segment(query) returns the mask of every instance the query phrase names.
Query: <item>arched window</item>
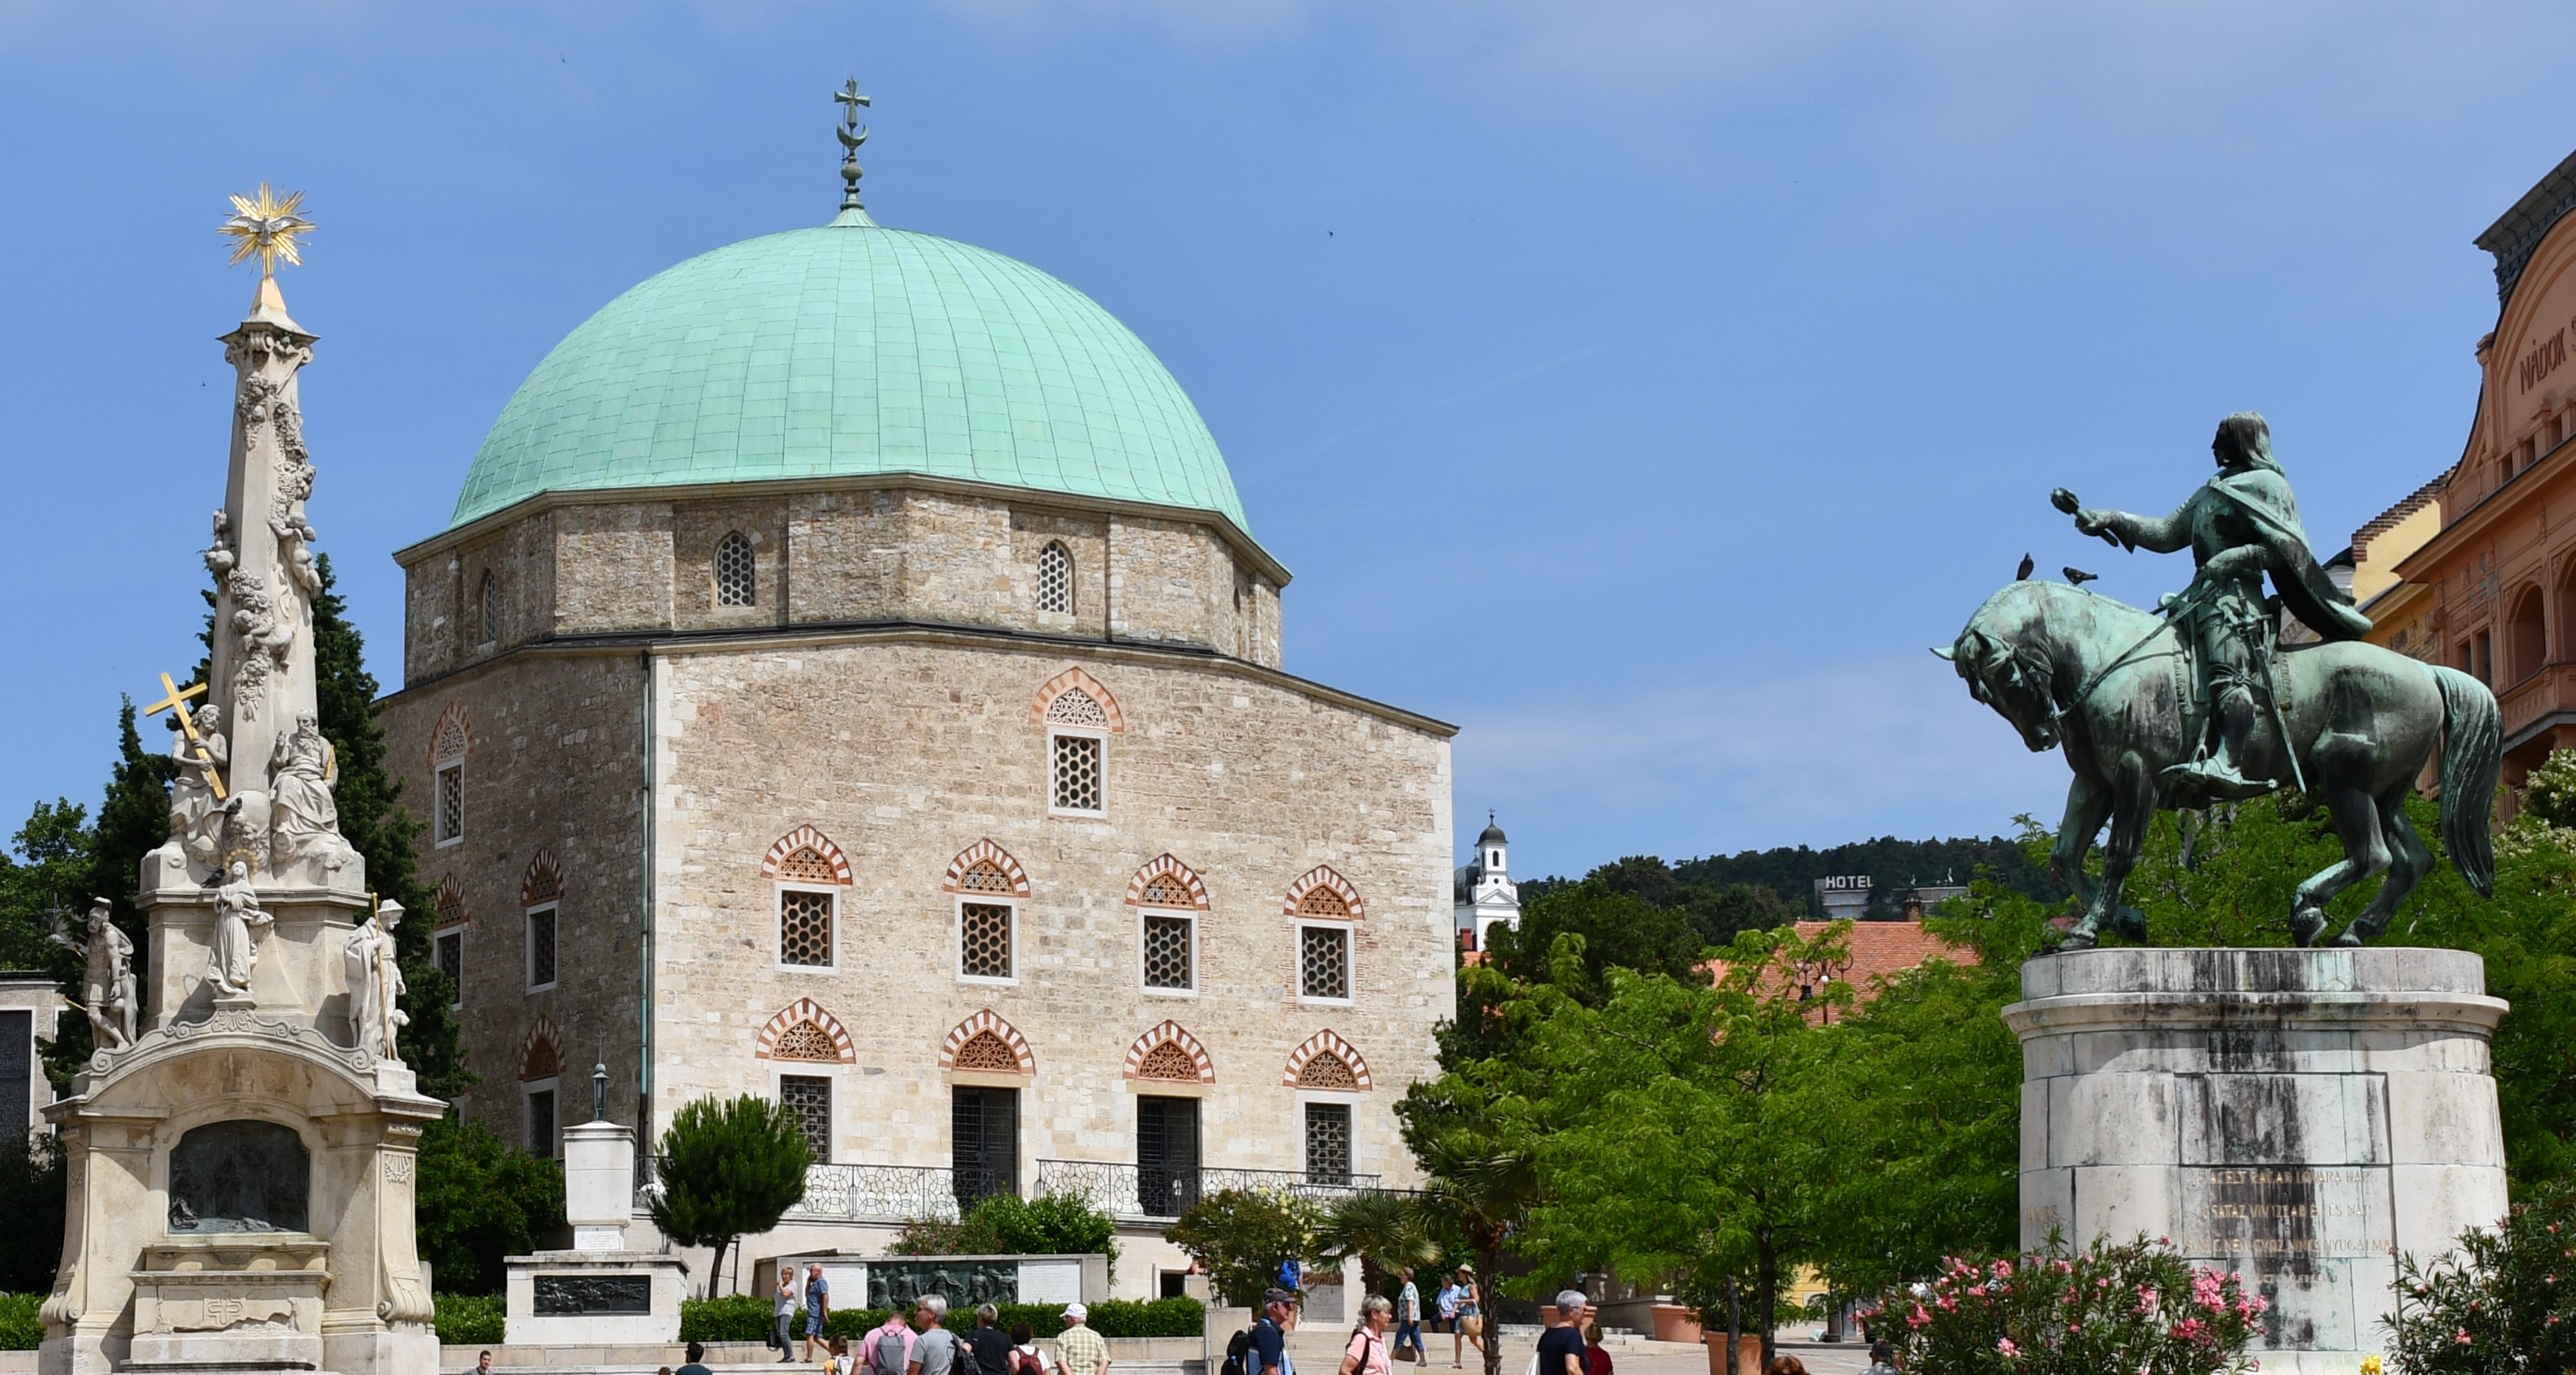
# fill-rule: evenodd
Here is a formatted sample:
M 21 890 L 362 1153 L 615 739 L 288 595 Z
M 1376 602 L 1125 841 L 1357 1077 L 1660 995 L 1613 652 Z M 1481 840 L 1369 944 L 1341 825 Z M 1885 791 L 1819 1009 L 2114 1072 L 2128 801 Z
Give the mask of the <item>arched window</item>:
M 2544 598 L 2538 586 L 2526 590 L 2515 604 L 2509 628 L 2510 681 L 2518 682 L 2540 671 L 2547 661 Z
M 740 532 L 727 533 L 718 546 L 715 563 L 717 605 L 721 607 L 750 607 L 756 604 L 756 561 L 750 541 Z
M 1041 552 L 1038 561 L 1037 592 L 1037 607 L 1041 612 L 1070 613 L 1074 610 L 1073 565 L 1070 553 L 1060 541 L 1050 541 Z
M 485 643 L 497 642 L 500 630 L 500 602 L 495 575 L 488 570 L 482 575 L 479 594 L 481 641 Z

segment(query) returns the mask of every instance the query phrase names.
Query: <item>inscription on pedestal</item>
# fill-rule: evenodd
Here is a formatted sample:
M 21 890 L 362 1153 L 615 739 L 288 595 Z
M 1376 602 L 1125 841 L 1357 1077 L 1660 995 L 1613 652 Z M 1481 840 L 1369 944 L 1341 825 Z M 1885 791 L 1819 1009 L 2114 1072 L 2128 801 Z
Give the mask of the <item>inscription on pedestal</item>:
M 642 1274 L 620 1275 L 539 1274 L 533 1276 L 533 1310 L 539 1316 L 595 1316 L 644 1315 L 651 1312 L 651 1276 Z
M 2265 1268 L 2293 1267 L 2324 1258 L 2352 1258 L 2385 1254 L 2390 1244 L 2389 1170 L 2371 1167 L 2245 1166 L 2180 1170 L 2185 1214 L 2194 1231 L 2177 1239 L 2186 1255 L 2245 1258 Z

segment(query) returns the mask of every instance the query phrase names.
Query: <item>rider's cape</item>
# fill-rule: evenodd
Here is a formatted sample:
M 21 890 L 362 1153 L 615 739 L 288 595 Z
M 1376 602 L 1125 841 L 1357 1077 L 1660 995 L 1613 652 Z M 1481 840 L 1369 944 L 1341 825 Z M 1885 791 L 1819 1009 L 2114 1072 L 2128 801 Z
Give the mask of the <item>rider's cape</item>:
M 2240 472 L 2222 474 L 2209 480 L 2209 488 L 2226 498 L 2247 517 L 2264 542 L 2273 586 L 2291 612 L 2304 624 L 2328 641 L 2359 639 L 2370 631 L 2372 625 L 2315 560 L 2285 477 L 2274 467 L 2256 466 Z

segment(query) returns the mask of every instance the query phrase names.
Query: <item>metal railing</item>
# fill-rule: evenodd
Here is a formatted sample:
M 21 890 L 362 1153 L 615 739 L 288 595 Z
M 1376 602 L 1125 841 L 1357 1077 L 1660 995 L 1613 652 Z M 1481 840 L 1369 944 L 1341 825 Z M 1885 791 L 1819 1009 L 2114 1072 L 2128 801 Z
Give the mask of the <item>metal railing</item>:
M 1326 1203 L 1362 1193 L 1385 1192 L 1380 1174 L 1322 1175 L 1308 1172 L 1228 1168 L 1171 1169 L 1126 1163 L 1037 1159 L 1035 1192 L 1078 1195 L 1115 1218 L 1173 1218 L 1206 1195 L 1227 1190 L 1281 1193 Z
M 953 1221 L 960 1215 L 953 1170 L 943 1167 L 819 1163 L 808 1166 L 805 1196 L 784 1215 L 789 1219 L 897 1222 L 920 1219 Z M 636 1198 L 636 1208 L 645 1209 L 657 1188 L 658 1156 L 643 1158 Z

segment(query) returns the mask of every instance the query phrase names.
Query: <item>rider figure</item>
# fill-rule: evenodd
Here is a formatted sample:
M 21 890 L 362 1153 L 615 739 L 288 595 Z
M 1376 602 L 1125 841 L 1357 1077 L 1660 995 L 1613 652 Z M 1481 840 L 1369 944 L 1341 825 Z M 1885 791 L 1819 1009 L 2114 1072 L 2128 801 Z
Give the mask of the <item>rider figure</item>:
M 2221 421 L 2211 447 L 2219 471 L 2170 515 L 2159 519 L 2120 511 L 2081 509 L 2073 512 L 2078 531 L 2134 548 L 2169 553 L 2190 545 L 2199 571 L 2180 599 L 2167 599 L 2197 652 L 2200 695 L 2210 704 L 2218 731 L 2217 753 L 2167 770 L 2213 800 L 2252 797 L 2271 790 L 2274 781 L 2248 778 L 2243 772 L 2248 744 L 2264 700 L 2269 701 L 2274 618 L 2265 605 L 2262 582 L 2266 570 L 2293 614 L 2328 640 L 2356 639 L 2367 633 L 2371 624 L 2318 566 L 2308 545 L 2286 477 L 2271 452 L 2268 426 L 2260 415 L 2242 411 Z

